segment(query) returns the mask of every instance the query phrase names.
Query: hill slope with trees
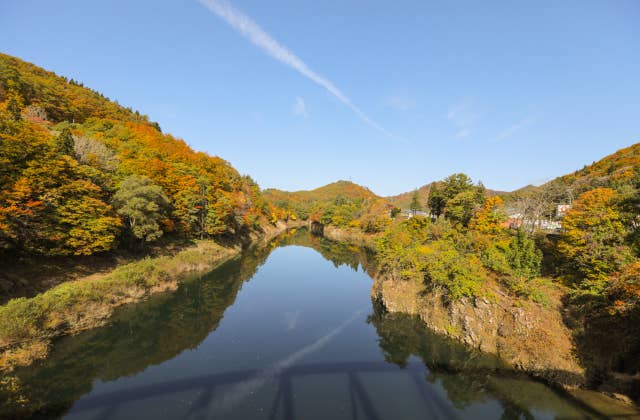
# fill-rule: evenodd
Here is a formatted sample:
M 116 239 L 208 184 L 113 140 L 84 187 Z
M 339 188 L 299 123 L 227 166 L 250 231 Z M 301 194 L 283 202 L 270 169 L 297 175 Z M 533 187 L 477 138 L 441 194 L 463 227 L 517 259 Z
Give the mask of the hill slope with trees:
M 343 228 L 359 228 L 368 233 L 380 232 L 386 225 L 393 208 L 386 200 L 378 196 L 367 188 L 349 181 L 338 181 L 313 190 L 305 191 L 290 192 L 274 189 L 268 189 L 263 192 L 265 200 L 270 204 L 273 211 L 272 220 L 293 218 L 303 220 L 319 221 L 327 225 L 332 225 Z
M 247 176 L 241 176 L 226 160 L 193 150 L 182 140 L 161 132 L 159 125 L 138 112 L 122 106 L 72 80 L 67 79 L 11 56 L 0 54 L 0 252 L 22 252 L 46 255 L 87 255 L 123 247 L 139 247 L 164 235 L 193 238 L 239 235 L 256 228 L 265 221 L 268 209 L 256 183 Z

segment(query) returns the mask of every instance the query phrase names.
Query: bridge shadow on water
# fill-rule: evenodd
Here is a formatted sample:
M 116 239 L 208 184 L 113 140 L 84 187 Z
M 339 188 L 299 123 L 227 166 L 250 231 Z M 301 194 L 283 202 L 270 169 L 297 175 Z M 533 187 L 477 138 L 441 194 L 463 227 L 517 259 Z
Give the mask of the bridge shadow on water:
M 296 402 L 298 390 L 294 384 L 304 378 L 317 379 L 329 378 L 333 381 L 347 384 L 348 404 L 341 413 L 341 417 L 347 419 L 370 419 L 375 420 L 388 418 L 389 407 L 384 407 L 385 398 L 380 398 L 380 389 L 372 389 L 369 382 L 375 374 L 398 375 L 413 389 L 404 388 L 405 392 L 412 394 L 417 400 L 421 418 L 438 419 L 460 419 L 469 417 L 458 412 L 444 394 L 438 391 L 438 387 L 426 380 L 431 371 L 446 375 L 456 375 L 449 365 L 426 367 L 424 363 L 412 361 L 401 367 L 384 361 L 374 362 L 347 362 L 302 364 L 287 368 L 263 381 L 265 370 L 257 369 L 217 373 L 141 386 L 85 397 L 72 407 L 70 414 L 93 413 L 97 419 L 104 420 L 118 418 L 118 409 L 128 404 L 140 402 L 149 399 L 157 399 L 180 393 L 188 392 L 196 397 L 182 417 L 188 419 L 233 418 L 232 410 L 243 403 L 244 398 L 264 387 L 273 387 L 271 402 L 262 418 L 273 420 L 290 420 L 308 417 L 310 407 Z M 535 417 L 527 406 L 519 403 L 499 386 L 492 386 L 486 381 L 485 390 L 502 405 L 501 419 L 531 419 Z M 524 375 L 513 370 L 483 367 L 466 367 L 464 373 L 457 372 L 466 378 L 477 377 L 522 380 Z M 555 418 L 609 418 L 574 401 L 575 408 L 583 414 L 572 416 L 561 416 Z M 333 401 L 324 401 L 329 405 Z
M 384 362 L 340 362 L 297 365 L 286 369 L 269 380 L 269 386 L 275 381 L 276 391 L 267 418 L 289 420 L 305 417 L 305 412 L 297 410 L 295 402 L 296 394 L 293 380 L 305 377 L 316 377 L 325 375 L 342 376 L 348 384 L 349 413 L 344 418 L 359 419 L 380 419 L 384 418 L 377 407 L 376 401 L 367 390 L 366 384 L 361 377 L 363 374 L 392 373 L 406 376 L 413 385 L 424 407 L 424 413 L 430 418 L 455 419 L 460 418 L 444 397 L 438 394 L 435 389 L 426 382 L 425 377 L 426 370 L 424 364 L 417 362 L 409 363 L 403 368 Z M 242 389 L 242 385 L 251 383 L 263 375 L 264 370 L 245 370 L 219 373 L 153 384 L 86 397 L 75 404 L 70 412 L 75 413 L 92 410 L 100 410 L 97 418 L 106 420 L 117 417 L 116 413 L 119 407 L 126 404 L 167 395 L 188 391 L 198 396 L 183 418 L 210 418 L 211 414 L 210 407 L 222 407 L 218 413 L 223 419 L 226 411 L 233 409 L 233 404 L 224 404 L 226 391 L 230 389 Z M 223 405 L 216 405 L 216 401 L 221 401 Z

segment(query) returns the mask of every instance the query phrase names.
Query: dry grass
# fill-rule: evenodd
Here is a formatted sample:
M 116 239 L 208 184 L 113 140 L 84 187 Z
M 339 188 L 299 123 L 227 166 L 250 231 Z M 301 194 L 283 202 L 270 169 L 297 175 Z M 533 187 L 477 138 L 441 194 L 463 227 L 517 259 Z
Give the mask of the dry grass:
M 240 249 L 236 247 L 228 248 L 209 241 L 200 241 L 193 247 L 184 250 L 173 256 L 165 256 L 148 258 L 121 266 L 107 274 L 66 282 L 31 298 L 17 298 L 0 307 L 0 371 L 7 370 L 19 365 L 28 365 L 34 360 L 46 357 L 51 340 L 56 337 L 77 332 L 104 324 L 117 306 L 140 301 L 155 293 L 176 289 L 180 281 L 194 274 L 211 270 L 224 261 L 239 253 Z

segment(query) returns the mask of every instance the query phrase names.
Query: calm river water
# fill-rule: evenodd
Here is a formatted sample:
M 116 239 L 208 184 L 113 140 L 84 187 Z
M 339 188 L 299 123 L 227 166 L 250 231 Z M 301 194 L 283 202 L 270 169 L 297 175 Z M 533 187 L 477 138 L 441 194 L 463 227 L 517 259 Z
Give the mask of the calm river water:
M 366 273 L 369 257 L 363 250 L 334 243 L 299 230 L 275 241 L 267 247 L 246 251 L 243 256 L 200 278 L 187 281 L 175 292 L 158 295 L 143 303 L 120 309 L 110 325 L 57 341 L 52 356 L 42 364 L 16 372 L 28 398 L 44 415 L 72 419 L 208 419 L 411 419 L 584 418 L 586 414 L 574 402 L 542 384 L 510 370 L 495 358 L 468 350 L 458 344 L 428 331 L 414 318 L 389 314 L 370 300 L 371 277 Z

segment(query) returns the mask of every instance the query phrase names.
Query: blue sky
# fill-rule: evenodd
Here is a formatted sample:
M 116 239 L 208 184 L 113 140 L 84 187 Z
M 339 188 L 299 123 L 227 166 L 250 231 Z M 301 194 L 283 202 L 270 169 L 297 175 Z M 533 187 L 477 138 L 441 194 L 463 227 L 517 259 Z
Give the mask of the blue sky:
M 636 0 L 494 1 L 272 0 L 205 1 L 210 7 L 195 0 L 158 0 L 60 1 L 4 0 L 0 4 L 0 50 L 75 79 L 157 120 L 165 131 L 185 139 L 193 148 L 223 157 L 263 186 L 292 190 L 313 188 L 338 179 L 350 179 L 384 195 L 397 194 L 461 170 L 493 189 L 511 190 L 532 183 L 536 184 L 571 171 L 640 140 L 640 3 Z M 262 30 L 259 34 L 238 30 L 253 22 Z M 294 54 L 282 59 L 282 51 Z

